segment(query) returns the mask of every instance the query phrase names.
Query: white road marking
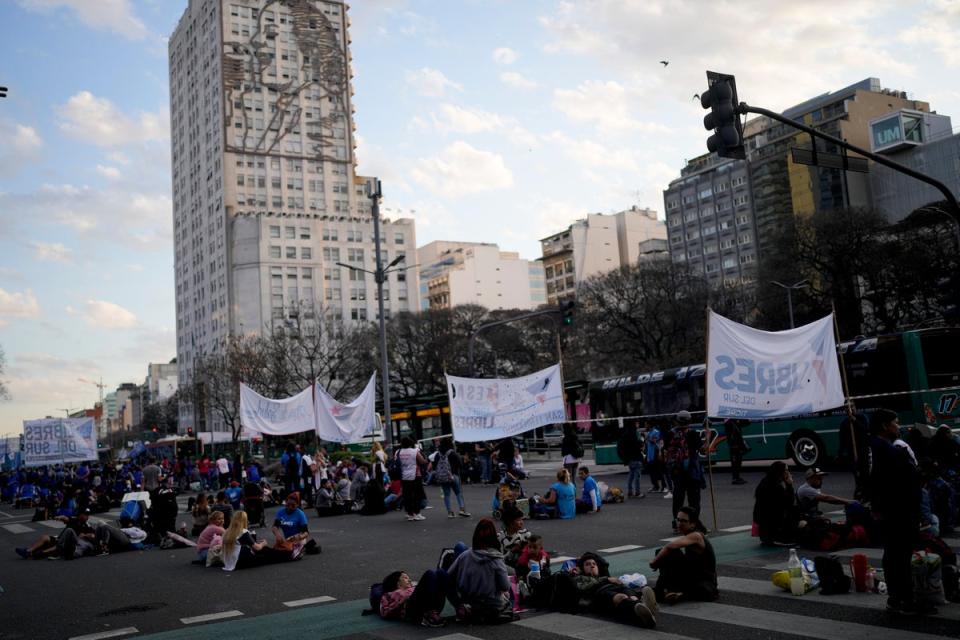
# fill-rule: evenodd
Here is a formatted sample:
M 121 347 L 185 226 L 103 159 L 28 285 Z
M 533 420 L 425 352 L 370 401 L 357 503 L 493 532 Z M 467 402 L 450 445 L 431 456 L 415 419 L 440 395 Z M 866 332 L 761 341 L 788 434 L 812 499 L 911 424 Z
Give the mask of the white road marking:
M 622 624 L 593 617 L 556 613 L 548 613 L 515 622 L 511 625 L 550 633 L 579 640 L 635 640 L 640 637 L 652 640 L 690 640 L 689 637 L 648 629 L 639 630 L 636 626 Z
M 34 532 L 33 528 L 24 525 L 18 524 L 6 524 L 1 526 L 9 532 L 12 533 L 17 534 Z
M 243 616 L 244 614 L 240 611 L 234 610 L 215 613 L 179 619 L 182 623 L 186 625 L 199 623 L 222 619 Z
M 98 640 L 117 637 L 125 635 L 134 634 L 139 632 L 136 627 L 129 627 L 112 630 L 71 637 L 69 640 Z
M 642 545 L 627 544 L 629 545 L 625 545 L 604 549 L 597 550 L 602 553 L 614 553 L 633 550 L 637 549 L 644 548 Z
M 576 558 L 568 556 L 558 556 L 550 558 L 551 563 L 555 563 L 560 564 L 568 560 L 575 560 Z
M 43 520 L 36 523 L 38 524 L 52 528 L 60 529 L 65 527 L 64 523 L 54 520 Z
M 318 596 L 320 597 L 315 597 L 291 601 L 281 603 L 287 607 L 295 607 L 328 602 L 335 601 L 336 598 L 329 596 Z
M 664 542 L 669 543 L 679 539 L 683 537 L 684 536 L 675 536 L 673 537 L 672 537 L 660 539 L 661 542 Z
M 734 527 L 724 528 L 720 529 L 720 531 L 725 532 L 732 533 L 748 531 L 752 530 L 753 526 L 752 524 L 750 525 L 743 525 Z

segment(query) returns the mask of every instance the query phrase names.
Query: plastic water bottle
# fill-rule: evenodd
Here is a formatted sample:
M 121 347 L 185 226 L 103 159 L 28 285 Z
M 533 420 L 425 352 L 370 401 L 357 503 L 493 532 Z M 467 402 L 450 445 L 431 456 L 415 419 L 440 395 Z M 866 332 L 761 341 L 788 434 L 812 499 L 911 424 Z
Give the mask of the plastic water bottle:
M 799 596 L 804 595 L 805 589 L 802 566 L 797 553 L 797 548 L 791 549 L 788 564 L 788 571 L 790 579 L 790 585 L 791 593 L 795 596 Z
M 529 570 L 528 579 L 540 579 L 541 577 L 540 565 L 538 561 L 532 560 L 529 563 Z

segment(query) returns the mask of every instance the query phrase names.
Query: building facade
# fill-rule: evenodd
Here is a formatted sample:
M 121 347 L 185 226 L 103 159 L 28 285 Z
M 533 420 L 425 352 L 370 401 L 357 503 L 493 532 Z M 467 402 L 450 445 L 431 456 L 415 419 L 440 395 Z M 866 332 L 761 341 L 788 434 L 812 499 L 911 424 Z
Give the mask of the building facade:
M 368 179 L 355 174 L 355 148 L 347 8 L 343 0 L 191 0 L 169 42 L 169 62 L 177 333 L 177 374 L 180 385 L 189 385 L 197 357 L 220 350 L 228 336 L 269 331 L 279 327 L 299 327 L 322 318 L 345 322 L 376 321 L 378 311 L 373 276 L 338 266 L 337 262 L 373 271 L 376 257 Z M 391 274 L 385 293 L 385 313 L 420 308 L 415 273 L 400 271 Z M 417 246 L 413 220 L 382 220 L 383 258 L 392 259 Z M 215 416 L 193 416 L 194 406 L 185 403 L 180 406 L 180 428 L 221 429 Z
M 540 259 L 544 269 L 547 302 L 551 304 L 575 297 L 578 284 L 589 277 L 638 262 L 641 255 L 641 243 L 653 239 L 665 240 L 667 236 L 666 227 L 653 209 L 633 207 L 615 214 L 589 214 L 584 218 L 573 223 L 566 230 L 541 239 L 542 255 Z
M 778 234 L 796 216 L 807 216 L 819 211 L 873 206 L 870 174 L 798 164 L 793 161 L 791 148 L 811 149 L 810 137 L 786 125 L 762 116 L 748 121 L 744 128 L 744 141 L 747 152 L 747 160 L 733 160 L 707 154 L 691 160 L 664 193 L 671 257 L 676 262 L 685 262 L 704 274 L 713 285 L 732 282 L 751 283 L 756 279 L 756 263 L 772 248 Z M 818 96 L 784 111 L 782 115 L 864 148 L 870 148 L 870 121 L 895 109 L 929 112 L 928 103 L 909 99 L 905 92 L 883 88 L 877 78 L 868 78 L 843 89 Z M 843 150 L 818 140 L 817 152 L 839 153 Z
M 177 365 L 175 361 L 168 363 L 149 363 L 147 376 L 143 386 L 143 404 L 151 404 L 161 402 L 173 396 L 177 390 Z
M 417 249 L 417 261 L 419 265 L 421 309 L 441 309 L 463 304 L 475 304 L 491 309 L 533 309 L 546 303 L 543 267 L 539 262 L 522 259 L 514 252 L 501 252 L 496 244 L 443 241 L 435 241 Z

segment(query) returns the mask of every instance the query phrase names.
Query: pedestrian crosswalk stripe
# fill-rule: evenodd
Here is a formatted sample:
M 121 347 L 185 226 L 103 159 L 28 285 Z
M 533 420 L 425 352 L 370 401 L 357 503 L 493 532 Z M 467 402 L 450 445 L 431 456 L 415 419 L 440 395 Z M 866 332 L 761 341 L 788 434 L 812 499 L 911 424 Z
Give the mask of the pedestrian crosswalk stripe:
M 125 635 L 134 634 L 139 632 L 136 627 L 129 627 L 125 628 L 117 629 L 71 637 L 69 640 L 100 640 L 117 637 Z
M 308 598 L 291 601 L 283 602 L 283 605 L 290 608 L 334 601 L 337 599 L 330 596 L 319 596 L 317 597 Z
M 691 640 L 688 636 L 679 635 L 646 629 L 640 630 L 636 626 L 626 625 L 604 619 L 588 616 L 557 613 L 551 613 L 532 617 L 512 623 L 512 626 L 519 626 L 538 631 L 555 634 L 568 638 L 574 638 L 578 640 L 635 640 L 642 637 L 658 640 Z
M 432 638 L 431 640 L 481 640 L 474 636 L 462 633 L 454 633 Z
M 643 545 L 630 544 L 604 549 L 597 550 L 601 553 L 614 553 L 633 550 L 643 548 Z
M 943 640 L 943 636 L 934 635 L 878 626 L 819 618 L 782 612 L 705 602 L 687 602 L 668 610 L 660 609 L 660 617 L 673 618 L 677 617 L 728 624 L 771 632 L 777 634 L 784 634 L 823 640 L 834 640 L 838 638 L 849 640 Z
M 718 580 L 720 593 L 729 592 L 778 597 L 814 602 L 820 605 L 837 605 L 847 607 L 881 610 L 886 608 L 886 596 L 872 593 L 860 593 L 853 591 L 846 594 L 823 595 L 817 590 L 812 591 L 799 598 L 767 581 L 721 576 Z M 960 607 L 942 607 L 937 614 L 928 616 L 952 620 L 960 620 Z
M 59 529 L 65 527 L 64 523 L 56 520 L 44 520 L 36 522 L 38 524 L 52 528 L 56 528 Z
M 19 524 L 6 524 L 1 526 L 9 532 L 12 533 L 17 534 L 33 532 L 34 531 L 31 527 Z
M 181 618 L 181 623 L 186 624 L 193 624 L 228 618 L 243 616 L 244 614 L 238 610 L 231 610 L 227 611 L 185 618 Z
M 720 531 L 730 533 L 734 533 L 748 531 L 752 530 L 753 526 L 752 524 L 750 525 L 744 525 L 720 529 Z

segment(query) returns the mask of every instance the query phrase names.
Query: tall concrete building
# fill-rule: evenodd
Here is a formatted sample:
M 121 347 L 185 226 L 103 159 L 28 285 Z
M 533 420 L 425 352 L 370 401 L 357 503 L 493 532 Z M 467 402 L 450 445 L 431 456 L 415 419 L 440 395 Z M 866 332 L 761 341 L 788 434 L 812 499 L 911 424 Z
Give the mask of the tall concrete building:
M 161 402 L 173 396 L 177 389 L 177 365 L 175 361 L 170 363 L 149 363 L 147 376 L 143 386 L 143 405 Z
M 729 160 L 707 153 L 690 161 L 664 193 L 671 256 L 675 262 L 688 262 L 694 269 L 705 273 L 711 283 L 755 281 L 756 263 L 769 251 L 778 232 L 796 216 L 806 216 L 818 211 L 873 206 L 869 174 L 808 166 L 792 162 L 791 148 L 811 149 L 810 137 L 788 126 L 761 116 L 747 122 L 744 129 L 747 160 Z M 929 104 L 909 99 L 905 92 L 883 88 L 878 78 L 868 78 L 843 89 L 818 96 L 784 111 L 783 115 L 864 148 L 870 148 L 870 121 L 899 108 L 928 113 Z M 839 153 L 840 149 L 819 140 L 817 151 Z
M 667 236 L 665 224 L 658 219 L 655 210 L 633 207 L 615 214 L 590 214 L 570 225 L 566 230 L 541 239 L 542 256 L 540 260 L 544 268 L 547 302 L 551 304 L 574 297 L 579 283 L 588 277 L 639 262 L 641 255 L 642 242 L 653 239 L 665 240 Z
M 417 249 L 417 261 L 420 266 L 420 296 L 422 309 L 448 308 L 462 304 L 476 304 L 491 309 L 533 309 L 546 303 L 543 267 L 539 262 L 522 259 L 514 252 L 502 252 L 496 244 L 463 242 L 435 241 Z
M 169 56 L 178 379 L 181 386 L 189 385 L 197 357 L 220 349 L 229 335 L 270 331 L 277 327 L 297 328 L 323 318 L 348 322 L 377 321 L 376 289 L 371 276 L 335 265 L 339 262 L 373 271 L 375 264 L 371 202 L 365 189 L 368 179 L 355 175 L 354 132 L 347 8 L 343 0 L 191 0 L 169 43 Z M 385 313 L 419 309 L 419 294 L 415 270 L 391 274 L 386 289 Z M 383 258 L 390 261 L 417 246 L 413 220 L 382 220 Z M 193 416 L 194 406 L 184 403 L 180 409 L 180 429 L 219 430 L 215 416 Z

